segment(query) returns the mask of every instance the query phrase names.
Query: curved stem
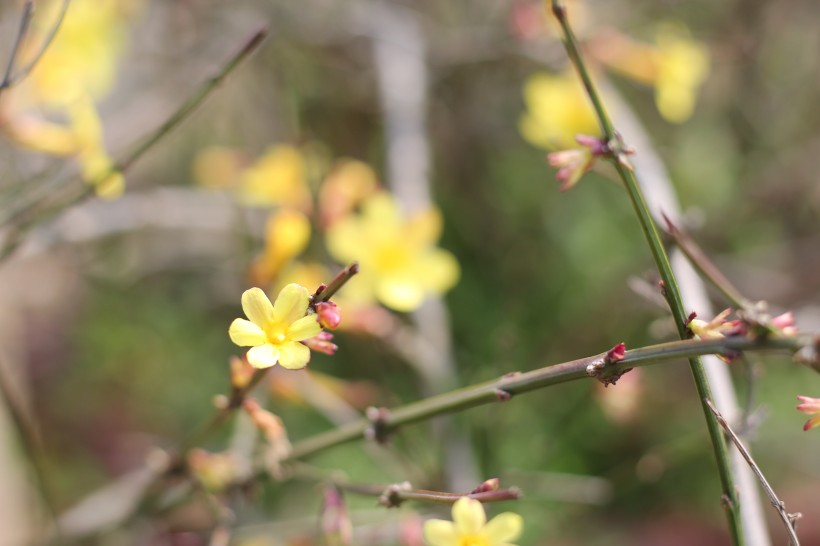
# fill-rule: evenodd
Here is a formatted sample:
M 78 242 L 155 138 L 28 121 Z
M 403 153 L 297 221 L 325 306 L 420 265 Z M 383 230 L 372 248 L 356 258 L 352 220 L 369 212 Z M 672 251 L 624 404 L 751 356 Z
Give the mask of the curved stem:
M 687 317 L 678 286 L 660 237 L 633 172 L 621 160 L 619 151 L 623 146 L 586 67 L 566 15 L 566 9 L 560 0 L 552 0 L 552 11 L 562 27 L 566 50 L 581 79 L 594 108 L 606 140 L 617 145 L 611 161 L 625 186 L 664 285 L 664 292 L 671 309 L 680 337 L 685 338 Z M 734 546 L 746 544 L 745 536 L 740 516 L 740 502 L 726 443 L 719 423 L 707 404 L 713 397 L 702 363 L 699 358 L 693 357 L 690 361 L 690 367 L 698 392 L 718 467 L 722 487 L 724 503 Z

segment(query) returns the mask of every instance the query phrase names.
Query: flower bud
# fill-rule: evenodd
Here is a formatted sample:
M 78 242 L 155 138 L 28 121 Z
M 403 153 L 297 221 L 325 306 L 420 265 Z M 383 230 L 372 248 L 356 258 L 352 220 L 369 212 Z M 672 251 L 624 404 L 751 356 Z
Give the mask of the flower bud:
M 336 329 L 341 322 L 341 315 L 340 310 L 334 302 L 319 302 L 315 306 L 319 324 L 324 328 L 332 330 Z

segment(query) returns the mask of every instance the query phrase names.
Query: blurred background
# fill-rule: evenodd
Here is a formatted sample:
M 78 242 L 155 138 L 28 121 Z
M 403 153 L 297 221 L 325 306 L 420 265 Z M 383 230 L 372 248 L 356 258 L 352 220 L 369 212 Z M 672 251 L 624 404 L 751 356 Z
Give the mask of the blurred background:
M 440 391 L 601 352 L 622 341 L 632 348 L 675 338 L 674 327 L 655 290 L 657 274 L 627 196 L 606 170 L 591 172 L 571 191 L 561 192 L 545 152 L 574 146 L 573 134 L 597 131 L 578 87 L 570 78 L 563 48 L 539 1 L 236 1 L 72 0 L 57 38 L 28 79 L 0 93 L 0 180 L 3 245 L 21 234 L 19 247 L 0 264 L 0 366 L 8 386 L 37 427 L 48 490 L 58 514 L 145 464 L 156 447 L 169 448 L 213 413 L 213 395 L 229 392 L 229 358 L 244 354 L 226 335 L 244 289 L 260 285 L 273 297 L 286 282 L 303 282 L 311 292 L 354 258 L 363 262 L 362 278 L 339 294 L 343 318 L 335 356 L 314 353 L 308 373 L 276 370 L 254 396 L 282 419 L 293 442 L 356 417 L 368 406 L 397 406 Z M 641 136 L 637 157 L 655 157 L 678 193 L 682 222 L 745 296 L 794 313 L 801 331 L 820 331 L 820 196 L 815 163 L 820 150 L 818 5 L 812 1 L 638 2 L 570 1 L 570 16 L 608 98 Z M 524 491 L 522 500 L 487 506 L 489 514 L 514 510 L 525 518 L 522 545 L 729 545 L 715 464 L 687 364 L 678 361 L 634 371 L 608 390 L 590 380 L 567 383 L 443 420 L 404 427 L 384 449 L 356 441 L 309 459 L 311 476 L 339 469 L 353 482 L 411 482 L 418 488 L 455 491 L 493 476 Z M 795 411 L 796 395 L 820 396 L 820 379 L 785 357 L 756 357 L 729 365 L 757 461 L 790 511 L 803 512 L 798 529 L 804 545 L 820 544 L 820 433 L 801 431 L 805 416 Z M 236 514 L 234 545 L 325 545 L 319 522 L 323 495 L 315 480 L 299 477 L 218 494 Z M 4 407 L 0 412 L 0 545 L 26 544 L 45 517 L 26 452 Z M 377 507 L 373 497 L 347 496 L 355 544 L 418 545 L 421 518 L 449 516 L 445 507 L 408 503 L 394 511 Z M 169 514 L 78 538 L 81 544 L 209 544 L 212 518 L 194 501 Z M 125 171 L 124 181 L 100 176 L 160 125 L 264 25 L 268 38 L 196 111 Z M 9 58 L 24 2 L 4 2 L 0 8 L 0 63 Z M 28 38 L 42 44 L 63 3 L 38 3 Z M 216 453 L 242 444 L 242 418 L 199 446 Z M 783 530 L 766 505 L 772 536 L 782 542 Z M 729 305 L 714 293 L 716 311 Z M 397 249 L 388 260 L 378 245 Z

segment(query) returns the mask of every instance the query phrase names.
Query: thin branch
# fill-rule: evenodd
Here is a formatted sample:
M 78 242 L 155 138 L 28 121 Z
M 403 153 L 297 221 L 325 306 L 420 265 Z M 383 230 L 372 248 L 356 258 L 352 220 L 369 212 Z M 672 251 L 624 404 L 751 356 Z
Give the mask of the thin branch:
M 41 438 L 36 425 L 33 421 L 16 394 L 15 390 L 6 376 L 6 369 L 0 363 L 0 397 L 5 403 L 14 426 L 17 432 L 33 473 L 42 499 L 49 516 L 56 523 L 56 514 L 54 498 L 44 463 L 45 460 Z
M 664 220 L 667 225 L 666 231 L 671 237 L 697 271 L 716 288 L 736 307 L 740 309 L 750 308 L 754 304 L 743 296 L 740 292 L 708 257 L 693 238 L 684 230 L 673 223 L 671 219 L 663 215 Z
M 656 227 L 646 204 L 643 194 L 631 168 L 625 160 L 624 152 L 626 147 L 617 133 L 592 80 L 567 17 L 566 8 L 560 0 L 552 0 L 552 11 L 562 28 L 565 46 L 569 57 L 577 71 L 595 111 L 607 144 L 613 151 L 610 160 L 626 188 L 660 275 L 664 283 L 666 297 L 671 309 L 681 340 L 686 338 L 686 323 L 687 313 L 684 307 L 677 282 Z M 733 544 L 739 546 L 746 544 L 746 538 L 740 515 L 740 501 L 726 443 L 717 420 L 704 404 L 703 409 L 715 457 L 717 462 Z M 701 400 L 711 400 L 713 395 L 700 358 L 691 358 L 690 368 Z
M 508 400 L 516 395 L 557 384 L 584 378 L 595 377 L 602 381 L 620 376 L 631 368 L 651 365 L 666 361 L 708 354 L 719 354 L 725 351 L 764 350 L 785 350 L 793 353 L 813 342 L 810 337 L 788 337 L 755 339 L 743 338 L 727 338 L 707 340 L 682 340 L 626 351 L 623 360 L 606 365 L 607 352 L 522 373 L 511 373 L 496 379 L 420 400 L 400 407 L 370 412 L 370 417 L 351 422 L 295 443 L 287 460 L 303 459 L 335 446 L 362 438 L 383 438 L 404 425 L 479 406 Z M 607 377 L 598 374 L 602 364 Z
M 28 0 L 24 5 L 19 27 L 17 35 L 13 44 L 9 60 L 7 64 L 3 79 L 0 83 L 0 93 L 6 88 L 12 86 L 12 72 L 21 46 L 24 40 L 31 22 L 31 17 L 33 10 L 33 0 Z
M 410 500 L 414 501 L 452 504 L 461 498 L 466 496 L 484 503 L 517 500 L 521 497 L 521 491 L 516 487 L 498 489 L 491 491 L 487 491 L 460 493 L 433 491 L 413 488 L 408 482 L 388 485 L 372 484 L 357 484 L 341 482 L 333 482 L 339 488 L 355 494 L 367 496 L 374 496 L 379 498 L 379 504 L 386 507 L 398 507 L 404 502 Z
M 792 546 L 800 546 L 799 542 L 795 529 L 795 521 L 801 517 L 801 513 L 795 513 L 791 514 L 786 511 L 784 502 L 780 500 L 747 449 L 739 438 L 733 431 L 725 419 L 721 414 L 709 400 L 704 401 L 748 464 L 770 498 L 772 505 L 778 513 L 786 528 Z
M 62 24 L 69 6 L 71 0 L 63 0 L 57 19 L 42 44 L 38 51 L 28 64 L 15 74 L 8 81 L 4 80 L 5 86 L 0 86 L 0 91 L 4 87 L 9 87 L 18 83 L 28 75 L 33 70 L 53 41 Z

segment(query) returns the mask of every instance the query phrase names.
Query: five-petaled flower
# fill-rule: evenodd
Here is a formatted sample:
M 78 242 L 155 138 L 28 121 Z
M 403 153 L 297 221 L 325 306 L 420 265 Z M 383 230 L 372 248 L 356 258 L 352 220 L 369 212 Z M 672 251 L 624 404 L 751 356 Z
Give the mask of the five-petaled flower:
M 299 342 L 320 334 L 321 328 L 314 315 L 306 315 L 310 296 L 307 289 L 297 284 L 288 284 L 281 290 L 273 305 L 260 288 L 252 288 L 244 292 L 241 299 L 243 310 L 249 320 L 239 318 L 234 320 L 230 326 L 229 333 L 231 340 L 238 345 L 252 347 L 247 354 L 248 363 L 257 368 L 268 368 L 278 363 L 287 369 L 299 369 L 305 367 L 310 359 L 310 351 L 307 346 Z
M 803 428 L 805 432 L 816 427 L 820 427 L 820 398 L 813 398 L 806 396 L 799 396 L 797 397 L 802 403 L 795 409 L 812 416 L 805 424 Z
M 508 541 L 515 540 L 521 533 L 523 521 L 518 514 L 508 512 L 500 514 L 487 523 L 483 505 L 478 501 L 465 496 L 454 503 L 452 510 L 453 522 L 435 519 L 429 520 L 424 524 L 424 538 L 430 546 L 516 546 Z

